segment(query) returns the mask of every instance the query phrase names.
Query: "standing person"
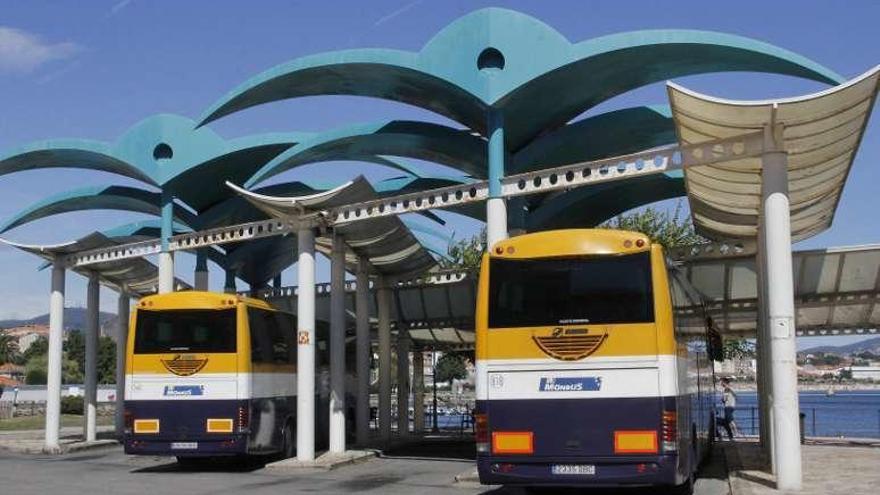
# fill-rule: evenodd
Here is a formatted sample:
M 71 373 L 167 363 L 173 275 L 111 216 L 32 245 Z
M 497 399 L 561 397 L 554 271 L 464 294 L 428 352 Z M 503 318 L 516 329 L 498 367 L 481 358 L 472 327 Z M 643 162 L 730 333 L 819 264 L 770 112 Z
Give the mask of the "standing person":
M 724 418 L 723 425 L 727 433 L 730 440 L 733 440 L 734 436 L 739 434 L 734 418 L 734 413 L 736 405 L 736 392 L 731 388 L 729 379 L 725 377 L 721 379 L 722 389 L 722 395 L 721 399 L 724 409 Z

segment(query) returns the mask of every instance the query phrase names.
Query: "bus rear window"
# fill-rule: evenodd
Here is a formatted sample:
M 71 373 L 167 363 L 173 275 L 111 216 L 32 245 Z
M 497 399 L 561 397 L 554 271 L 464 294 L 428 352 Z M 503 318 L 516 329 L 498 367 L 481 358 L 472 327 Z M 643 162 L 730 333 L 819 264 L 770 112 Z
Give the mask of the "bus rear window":
M 182 352 L 221 353 L 236 353 L 236 308 L 219 310 L 183 310 L 163 311 L 137 310 L 136 330 L 134 350 L 134 354 L 152 354 Z
M 489 326 L 493 328 L 589 324 L 653 322 L 653 301 L 649 252 L 628 255 L 530 259 L 531 260 L 491 259 L 489 273 Z

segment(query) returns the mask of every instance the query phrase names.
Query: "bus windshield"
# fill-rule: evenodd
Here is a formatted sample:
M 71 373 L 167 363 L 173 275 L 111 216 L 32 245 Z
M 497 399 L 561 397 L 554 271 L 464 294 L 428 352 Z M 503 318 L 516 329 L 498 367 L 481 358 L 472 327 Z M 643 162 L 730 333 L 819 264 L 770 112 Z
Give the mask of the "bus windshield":
M 650 254 L 646 252 L 626 255 L 530 259 L 523 260 L 494 258 L 490 261 L 489 278 L 489 326 L 495 328 L 584 324 L 638 323 L 653 321 L 653 303 L 651 277 Z
M 137 314 L 134 354 L 151 354 L 181 352 L 224 353 L 236 353 L 236 308 L 220 310 L 189 310 L 155 311 L 138 309 Z

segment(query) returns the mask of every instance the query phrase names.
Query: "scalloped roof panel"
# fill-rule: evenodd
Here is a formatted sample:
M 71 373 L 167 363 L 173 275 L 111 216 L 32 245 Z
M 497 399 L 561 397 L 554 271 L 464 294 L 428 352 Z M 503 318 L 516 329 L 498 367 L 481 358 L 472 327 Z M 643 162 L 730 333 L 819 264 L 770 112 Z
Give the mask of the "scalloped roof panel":
M 193 208 L 200 210 L 228 196 L 228 190 L 222 185 L 225 180 L 245 181 L 261 166 L 289 147 L 311 136 L 307 133 L 271 133 L 230 140 L 225 140 L 208 128 L 196 128 L 196 122 L 178 115 L 161 114 L 149 117 L 131 127 L 114 143 L 75 139 L 44 140 L 28 144 L 0 155 L 0 176 L 26 170 L 67 167 L 109 172 L 140 181 L 152 186 L 168 189 Z
M 359 256 L 366 257 L 377 272 L 384 275 L 401 276 L 423 273 L 436 266 L 436 262 L 417 238 L 396 215 L 367 220 L 338 224 L 334 226 L 335 232 L 342 236 L 349 249 Z M 230 183 L 226 183 L 251 203 L 273 217 L 281 218 L 319 215 L 321 211 L 338 206 L 377 199 L 378 195 L 366 179 L 361 176 L 334 189 L 304 196 L 290 197 L 267 196 L 242 189 Z M 321 236 L 316 239 L 317 248 L 326 254 L 332 243 L 332 238 Z
M 783 125 L 782 144 L 788 156 L 790 205 L 792 237 L 795 242 L 815 235 L 830 227 L 846 180 L 880 87 L 880 65 L 846 83 L 821 92 L 795 98 L 755 101 L 739 101 L 716 98 L 694 92 L 672 83 L 668 83 L 668 92 L 679 139 L 682 145 L 697 143 L 759 131 L 772 122 Z M 756 236 L 761 196 L 761 158 L 750 158 L 685 169 L 685 181 L 694 222 L 699 232 L 713 239 L 729 239 L 752 238 Z
M 97 263 L 74 271 L 84 276 L 88 276 L 91 271 L 97 273 L 102 284 L 117 290 L 123 289 L 130 294 L 137 296 L 145 296 L 156 292 L 158 283 L 158 269 L 155 265 L 143 258 L 130 259 Z M 63 256 L 87 250 L 109 247 L 120 244 L 117 240 L 111 239 L 101 233 L 95 232 L 75 241 L 50 245 L 28 245 L 0 239 L 0 242 L 4 243 L 40 257 L 51 262 L 56 256 Z M 190 290 L 191 286 L 182 280 L 176 279 L 176 287 Z
M 726 71 L 753 71 L 783 74 L 834 84 L 842 81 L 836 73 L 800 55 L 757 40 L 719 33 L 683 30 L 653 30 L 615 34 L 572 44 L 556 30 L 531 16 L 505 9 L 489 8 L 470 13 L 442 29 L 418 52 L 383 49 L 363 49 L 324 53 L 303 57 L 272 68 L 239 85 L 211 107 L 201 119 L 201 125 L 253 106 L 290 98 L 318 95 L 351 95 L 375 97 L 411 104 L 442 114 L 478 131 L 485 131 L 486 110 L 492 106 L 504 111 L 507 144 L 514 151 L 548 128 L 558 127 L 586 110 L 614 96 L 651 83 L 692 74 Z

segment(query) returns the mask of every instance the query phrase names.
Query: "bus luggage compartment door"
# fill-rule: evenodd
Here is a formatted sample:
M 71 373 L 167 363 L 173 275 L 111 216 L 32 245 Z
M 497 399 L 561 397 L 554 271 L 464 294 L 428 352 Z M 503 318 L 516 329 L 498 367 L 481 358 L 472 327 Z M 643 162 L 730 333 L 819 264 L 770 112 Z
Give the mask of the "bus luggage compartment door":
M 519 452 L 539 457 L 613 456 L 623 454 L 614 437 L 642 431 L 642 441 L 652 437 L 656 440 L 661 421 L 663 404 L 658 381 L 658 368 L 650 368 L 489 371 L 487 409 L 490 449 L 493 455 L 517 454 L 517 452 L 503 452 L 507 432 L 530 436 L 531 452 Z M 642 454 L 649 454 L 647 447 Z

